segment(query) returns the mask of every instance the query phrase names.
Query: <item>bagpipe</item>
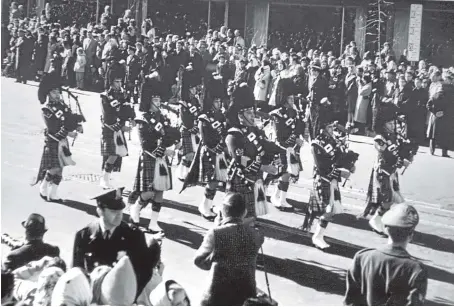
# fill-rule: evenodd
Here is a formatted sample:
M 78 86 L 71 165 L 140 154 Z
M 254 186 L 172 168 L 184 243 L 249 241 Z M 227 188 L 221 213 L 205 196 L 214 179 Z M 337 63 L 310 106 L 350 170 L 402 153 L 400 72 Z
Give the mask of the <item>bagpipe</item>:
M 133 104 L 130 101 L 130 97 L 129 93 L 122 88 L 120 88 L 119 96 L 120 108 L 119 114 L 118 116 L 121 121 L 128 121 L 132 122 L 135 117 L 135 112 Z
M 68 89 L 62 88 L 62 92 L 66 93 L 68 97 L 68 102 L 69 112 L 65 113 L 64 125 L 67 130 L 72 131 L 76 130 L 80 133 L 83 133 L 82 123 L 86 122 L 85 116 L 84 116 L 77 96 Z M 75 108 L 72 107 L 71 99 L 75 100 Z M 72 147 L 76 139 L 77 138 L 73 138 Z
M 402 161 L 406 160 L 412 163 L 414 157 L 417 153 L 419 146 L 416 142 L 406 137 L 407 128 L 405 116 L 402 115 L 398 117 L 396 133 L 397 139 L 397 147 L 398 145 L 397 154 Z M 403 170 L 401 174 L 404 174 L 408 166 L 406 166 Z

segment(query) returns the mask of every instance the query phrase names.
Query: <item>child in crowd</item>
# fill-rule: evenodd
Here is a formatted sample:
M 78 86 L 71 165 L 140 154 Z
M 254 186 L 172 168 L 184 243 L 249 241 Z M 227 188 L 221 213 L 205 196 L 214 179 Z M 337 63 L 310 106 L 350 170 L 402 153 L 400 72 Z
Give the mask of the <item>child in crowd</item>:
M 83 89 L 84 87 L 84 78 L 86 62 L 86 57 L 82 47 L 78 47 L 80 48 L 77 48 L 77 57 L 76 61 L 74 65 L 74 69 L 76 76 L 76 80 L 77 88 L 79 89 Z

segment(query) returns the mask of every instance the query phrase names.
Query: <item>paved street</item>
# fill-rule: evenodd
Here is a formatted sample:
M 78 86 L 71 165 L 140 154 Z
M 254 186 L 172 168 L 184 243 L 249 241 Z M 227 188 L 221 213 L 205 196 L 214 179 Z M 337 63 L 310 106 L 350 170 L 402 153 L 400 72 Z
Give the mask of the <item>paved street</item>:
M 100 191 L 98 181 L 101 173 L 100 140 L 100 109 L 99 94 L 84 92 L 79 92 L 79 98 L 87 122 L 84 126 L 85 133 L 79 136 L 71 149 L 77 165 L 65 169 L 59 196 L 67 200 L 62 204 L 46 203 L 39 197 L 38 186 L 29 186 L 38 169 L 43 145 L 42 130 L 44 126 L 37 97 L 37 84 L 16 84 L 13 79 L 1 78 L 1 168 L 2 172 L 1 205 L 1 231 L 19 238 L 23 233 L 20 222 L 33 212 L 41 213 L 47 220 L 49 230 L 46 236 L 47 241 L 59 245 L 65 260 L 70 263 L 74 233 L 96 217 L 95 205 L 89 198 Z M 283 213 L 276 210 L 259 221 L 267 238 L 264 245 L 265 257 L 260 257 L 257 278 L 259 288 L 266 291 L 264 269 L 268 270 L 272 296 L 282 305 L 340 305 L 345 288 L 345 270 L 349 267 L 353 255 L 360 249 L 367 247 L 376 247 L 386 243 L 386 239 L 379 237 L 370 231 L 366 220 L 356 220 L 355 216 L 363 209 L 374 153 L 370 138 L 352 137 L 351 148 L 360 154 L 356 172 L 346 184 L 342 194 L 345 212 L 339 215 L 327 230 L 328 241 L 333 247 L 327 254 L 311 247 L 310 237 L 296 229 L 302 224 L 304 216 L 302 212 L 309 196 L 312 163 L 308 144 L 303 159 L 304 171 L 298 184 L 290 187 L 289 196 L 297 209 L 294 213 Z M 430 305 L 454 305 L 454 191 L 452 181 L 454 173 L 454 159 L 449 159 L 430 155 L 427 147 L 422 147 L 414 162 L 401 177 L 401 189 L 408 202 L 414 205 L 420 213 L 420 222 L 413 242 L 409 247 L 409 252 L 427 265 L 430 279 L 427 298 Z M 162 211 L 160 224 L 167 234 L 163 246 L 163 260 L 166 265 L 165 278 L 178 280 L 187 289 L 192 302 L 197 303 L 208 274 L 193 265 L 193 256 L 210 224 L 199 216 L 196 207 L 202 198 L 203 188 L 191 188 L 179 194 L 181 183 L 174 181 L 174 190 L 164 194 L 168 204 Z M 129 143 L 130 155 L 124 159 L 122 173 L 114 175 L 115 184 L 131 189 L 136 169 L 139 150 L 137 135 L 133 130 L 132 139 Z M 150 208 L 146 208 L 143 213 L 146 219 L 150 214 Z M 8 249 L 2 245 L 2 258 Z M 216 199 L 220 199 L 224 196 L 219 192 Z

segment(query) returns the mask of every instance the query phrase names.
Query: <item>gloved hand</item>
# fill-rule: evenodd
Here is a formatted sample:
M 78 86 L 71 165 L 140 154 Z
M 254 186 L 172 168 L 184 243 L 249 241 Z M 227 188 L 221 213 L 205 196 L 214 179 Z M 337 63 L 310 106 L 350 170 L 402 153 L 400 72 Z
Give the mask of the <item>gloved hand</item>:
M 335 168 L 334 168 L 328 176 L 328 177 L 330 180 L 335 179 L 339 179 L 341 175 L 341 171 L 339 169 Z
M 246 173 L 253 174 L 257 174 L 260 169 L 261 163 L 256 161 L 254 161 L 245 169 Z
M 153 156 L 154 154 L 156 158 L 162 158 L 164 156 L 165 152 L 165 148 L 160 146 L 158 147 L 153 151 Z
M 223 145 L 219 143 L 213 150 L 216 154 L 220 154 L 224 152 L 224 147 Z

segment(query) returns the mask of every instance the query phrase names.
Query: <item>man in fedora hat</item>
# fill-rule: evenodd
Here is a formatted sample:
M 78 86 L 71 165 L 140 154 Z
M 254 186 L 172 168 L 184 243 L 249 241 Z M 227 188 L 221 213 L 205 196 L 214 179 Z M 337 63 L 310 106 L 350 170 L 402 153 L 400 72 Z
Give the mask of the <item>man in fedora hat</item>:
M 37 213 L 33 213 L 24 221 L 21 223 L 25 230 L 25 236 L 26 240 L 24 245 L 16 249 L 14 249 L 7 255 L 3 265 L 5 269 L 13 270 L 29 263 L 29 262 L 39 260 L 45 256 L 58 257 L 60 253 L 59 247 L 50 244 L 44 243 L 43 240 L 44 235 L 48 230 L 46 226 L 44 217 Z
M 352 266 L 348 271 L 346 281 L 347 288 L 344 301 L 344 305 L 423 305 L 427 290 L 428 274 L 426 267 L 407 252 L 406 248 L 413 238 L 414 232 L 419 220 L 419 214 L 413 206 L 405 204 L 399 204 L 393 206 L 383 217 L 383 223 L 389 236 L 387 245 L 377 249 L 364 249 L 355 255 Z

